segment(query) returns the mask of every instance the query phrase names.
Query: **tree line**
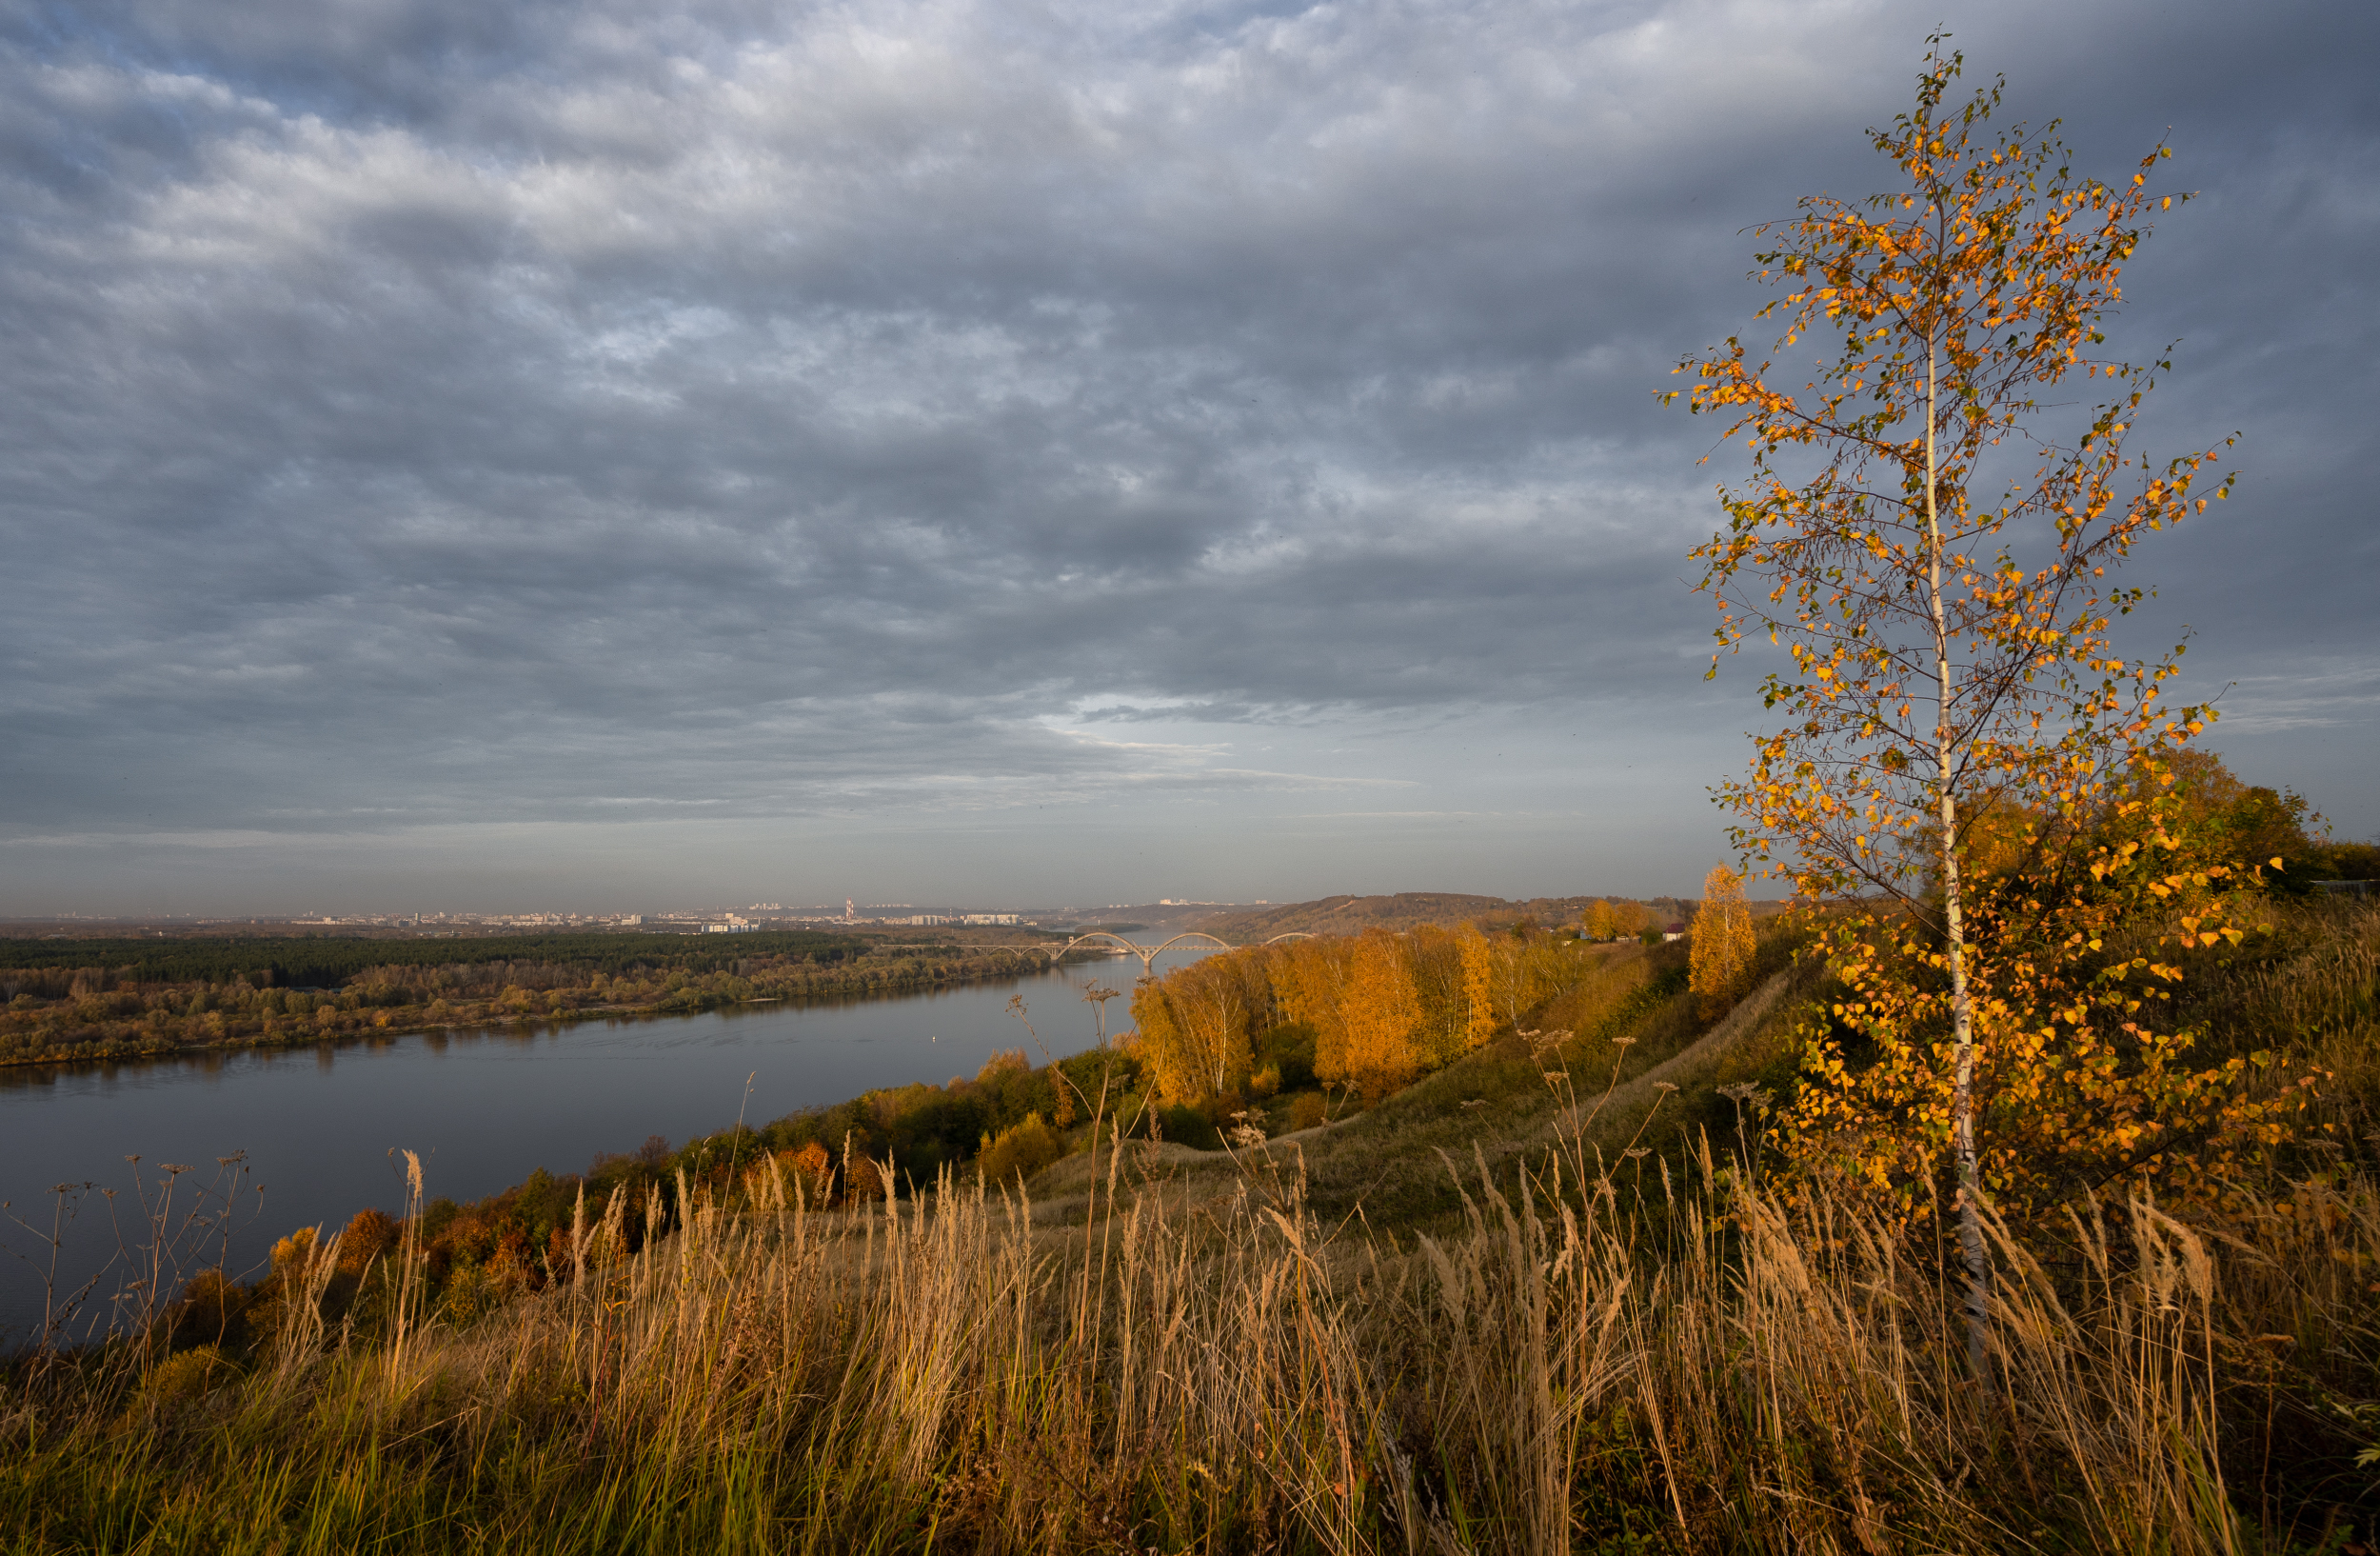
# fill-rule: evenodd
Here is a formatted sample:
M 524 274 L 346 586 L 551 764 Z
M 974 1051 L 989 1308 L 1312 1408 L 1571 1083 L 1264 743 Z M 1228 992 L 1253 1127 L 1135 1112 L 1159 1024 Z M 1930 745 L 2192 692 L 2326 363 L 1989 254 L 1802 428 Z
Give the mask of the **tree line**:
M 171 981 L 150 975 L 176 968 L 172 962 L 22 968 L 0 971 L 0 1064 L 115 1059 L 205 1047 L 280 1046 L 433 1028 L 579 1019 L 631 1012 L 689 1013 L 754 1000 L 820 1000 L 899 993 L 1019 975 L 1048 966 L 1048 956 L 1023 948 L 882 947 L 846 937 L 788 935 L 782 949 L 754 934 L 731 949 L 690 944 L 688 937 L 640 937 L 657 945 L 577 960 L 529 956 L 546 937 L 511 937 L 484 943 L 366 941 L 356 947 L 409 951 L 407 960 L 356 965 L 336 987 L 309 987 L 283 983 L 270 960 L 219 977 Z M 469 960 L 429 962 L 427 949 L 462 945 L 476 953 Z
M 163 984 L 224 984 L 243 979 L 258 987 L 336 987 L 369 969 L 408 967 L 466 967 L 493 962 L 554 963 L 614 975 L 647 967 L 706 971 L 753 957 L 795 957 L 825 963 L 850 959 L 867 951 L 867 940 L 825 931 L 778 930 L 710 938 L 659 932 L 575 932 L 455 937 L 375 938 L 357 936 L 208 936 L 169 940 L 134 938 L 0 938 L 0 976 L 101 968 L 132 982 Z
M 1452 929 L 1422 924 L 1400 933 L 1376 928 L 1356 935 L 1323 936 L 1218 953 L 1140 985 L 1132 996 L 1133 1051 L 1144 1056 L 1165 1099 L 1197 1107 L 1228 1097 L 1274 1095 L 1283 1085 L 1280 1032 L 1296 1031 L 1317 1081 L 1368 1103 L 1377 1102 L 1504 1032 L 1518 1031 L 1537 1008 L 1595 976 L 1608 953 L 1575 928 L 1551 929 L 1524 922 L 1490 929 L 1470 922 Z M 1587 927 L 1607 941 L 1650 921 L 1638 905 L 1598 902 L 1589 906 Z

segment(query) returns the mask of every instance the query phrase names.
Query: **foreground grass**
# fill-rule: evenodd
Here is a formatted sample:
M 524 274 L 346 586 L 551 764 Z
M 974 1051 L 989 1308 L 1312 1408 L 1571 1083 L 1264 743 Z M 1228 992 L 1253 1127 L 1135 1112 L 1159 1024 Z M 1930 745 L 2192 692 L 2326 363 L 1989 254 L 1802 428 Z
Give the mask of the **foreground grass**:
M 636 1256 L 471 1326 L 408 1327 L 330 1348 L 299 1314 L 246 1376 L 118 1353 L 25 1367 L 8 1391 L 0 1525 L 19 1551 L 1500 1550 L 1658 1549 L 2207 1551 L 2314 1546 L 2267 1543 L 2244 1516 L 2222 1452 L 2223 1393 L 2232 1347 L 2337 1321 L 2341 1292 L 2298 1281 L 2267 1284 L 2245 1307 L 2224 1278 L 2243 1259 L 2265 1271 L 2373 1267 L 2380 1233 L 2371 1186 L 2359 1180 L 2268 1207 L 2265 1247 L 2223 1246 L 2137 1202 L 2079 1224 L 2081 1268 L 2061 1279 L 2005 1237 L 1994 1395 L 1954 1370 L 1937 1257 L 1841 1206 L 1795 1214 L 1710 1172 L 1653 1245 L 1611 1187 L 1568 1208 L 1472 1185 L 1462 1231 L 1389 1257 L 1377 1243 L 1327 1237 L 1285 1178 L 1181 1217 L 1112 1177 L 1103 1213 L 1079 1229 L 1036 1230 L 1023 1202 L 966 1190 L 854 1219 L 812 1214 L 776 1195 L 759 1211 L 705 1206 Z
M 285 1273 L 276 1314 L 244 1365 L 135 1346 L 21 1359 L 0 1390 L 0 1549 L 30 1552 L 674 1551 L 2342 1551 L 2369 1526 L 2380 1438 L 2380 1193 L 2368 1170 L 2375 925 L 2348 915 L 2310 928 L 2240 971 L 2208 1017 L 2217 1037 L 2291 1019 L 2336 1067 L 2320 1138 L 2219 1205 L 2176 1214 L 2145 1200 L 2078 1202 L 2061 1228 L 2000 1231 L 1991 1377 L 1966 1376 L 1942 1251 L 1928 1235 L 1818 1193 L 1775 1198 L 1729 1147 L 1630 1158 L 1608 1147 L 1762 1057 L 1772 1019 L 1756 1008 L 1697 1034 L 1670 1000 L 1618 988 L 1602 1007 L 1619 1078 L 1601 1106 L 1463 1110 L 1496 1074 L 1449 1075 L 1443 1107 L 1410 1105 L 1261 1151 L 1183 1165 L 1180 1147 L 1109 1147 L 1038 1182 L 1039 1202 L 959 1185 L 860 1212 L 814 1212 L 770 1163 L 727 1195 L 680 1184 L 681 1220 L 629 1250 L 628 1217 L 660 1216 L 660 1200 L 587 1209 L 570 1240 L 580 1261 L 555 1287 L 469 1321 L 432 1320 L 408 1284 L 410 1249 L 379 1266 L 375 1319 L 326 1333 L 319 1298 L 333 1254 Z M 1330 1175 L 1373 1163 L 1419 1213 L 1398 1227 L 1320 1201 Z M 1423 1202 L 1426 1172 L 1455 1208 Z

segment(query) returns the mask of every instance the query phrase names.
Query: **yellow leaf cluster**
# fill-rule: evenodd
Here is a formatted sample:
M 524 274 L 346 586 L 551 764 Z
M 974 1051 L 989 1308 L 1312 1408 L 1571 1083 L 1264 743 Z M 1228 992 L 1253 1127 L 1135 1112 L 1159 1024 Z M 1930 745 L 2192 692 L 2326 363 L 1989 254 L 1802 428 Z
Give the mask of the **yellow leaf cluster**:
M 1689 981 L 1705 1020 L 1714 1019 L 1740 998 L 1750 979 L 1755 948 L 1754 926 L 1744 893 L 1742 877 L 1722 863 L 1706 874 L 1701 902 L 1692 925 Z
M 1317 1076 L 1378 1100 L 1492 1038 L 1547 999 L 1577 984 L 1587 966 L 1579 944 L 1564 935 L 1523 927 L 1488 932 L 1469 924 L 1456 930 L 1424 926 L 1400 934 L 1376 928 L 1356 936 L 1325 936 L 1220 953 L 1140 985 L 1132 998 L 1137 1048 L 1151 1066 L 1160 1092 L 1170 1100 L 1195 1103 L 1240 1093 L 1248 1084 L 1254 1038 L 1278 1022 L 1299 1022 L 1315 1028 Z

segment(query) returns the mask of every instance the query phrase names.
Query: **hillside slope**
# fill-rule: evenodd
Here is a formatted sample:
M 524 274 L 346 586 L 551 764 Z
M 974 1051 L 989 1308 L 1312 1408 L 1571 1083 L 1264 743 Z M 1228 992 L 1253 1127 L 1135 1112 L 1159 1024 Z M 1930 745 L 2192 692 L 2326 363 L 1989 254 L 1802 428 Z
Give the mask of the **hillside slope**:
M 1490 896 L 1438 892 L 1409 892 L 1375 896 L 1338 895 L 1302 903 L 1222 912 L 1198 921 L 1196 928 L 1235 944 L 1256 943 L 1293 930 L 1318 934 L 1355 934 L 1373 928 L 1400 931 L 1426 925 L 1450 928 L 1472 920 L 1498 926 L 1528 918 L 1548 928 L 1575 923 L 1590 902 L 1638 900 L 1582 896 L 1513 901 Z M 1674 897 L 1641 899 L 1661 922 L 1686 917 L 1691 905 Z
M 1235 1193 L 1247 1173 L 1300 1175 L 1310 1204 L 1329 1221 L 1359 1215 L 1375 1230 L 1435 1227 L 1460 1209 L 1455 1171 L 1480 1160 L 1498 1177 L 1524 1165 L 1537 1170 L 1556 1145 L 1617 1165 L 1628 1148 L 1640 1145 L 1679 1164 L 1706 1131 L 1721 1143 L 1734 1133 L 1735 1108 L 1718 1088 L 1757 1079 L 1780 1059 L 1799 969 L 1775 971 L 1716 1023 L 1698 1019 L 1693 994 L 1663 980 L 1606 1030 L 1537 1054 L 1510 1033 L 1342 1123 L 1281 1135 L 1254 1149 L 1232 1153 L 1139 1142 L 1129 1147 L 1130 1176 L 1180 1202 Z M 1077 1155 L 1047 1168 L 1031 1185 L 1037 1219 L 1061 1225 L 1079 1221 L 1085 1209 L 1092 1160 Z M 1546 1067 L 1558 1063 L 1570 1075 L 1567 1086 L 1549 1086 Z M 1672 947 L 1658 960 L 1682 961 Z

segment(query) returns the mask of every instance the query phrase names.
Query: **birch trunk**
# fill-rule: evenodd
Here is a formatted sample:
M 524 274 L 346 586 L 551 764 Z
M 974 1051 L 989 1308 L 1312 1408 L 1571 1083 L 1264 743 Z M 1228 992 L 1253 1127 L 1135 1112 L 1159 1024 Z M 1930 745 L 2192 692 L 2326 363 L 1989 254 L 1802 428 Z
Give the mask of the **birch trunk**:
M 1970 1371 L 1979 1384 L 1989 1386 L 1988 1314 L 1994 1277 L 1981 1225 L 1981 1186 L 1974 1127 L 1973 1013 L 1967 980 L 1962 888 L 1956 847 L 1955 753 L 1953 717 L 1954 683 L 1942 584 L 1943 549 L 1937 493 L 1937 349 L 1929 330 L 1927 366 L 1926 498 L 1930 546 L 1928 563 L 1937 694 L 1935 748 L 1947 959 L 1951 977 L 1954 1072 L 1951 1117 L 1956 1181 L 1954 1205 L 1959 1244 L 1967 1276 L 1965 1302 Z

